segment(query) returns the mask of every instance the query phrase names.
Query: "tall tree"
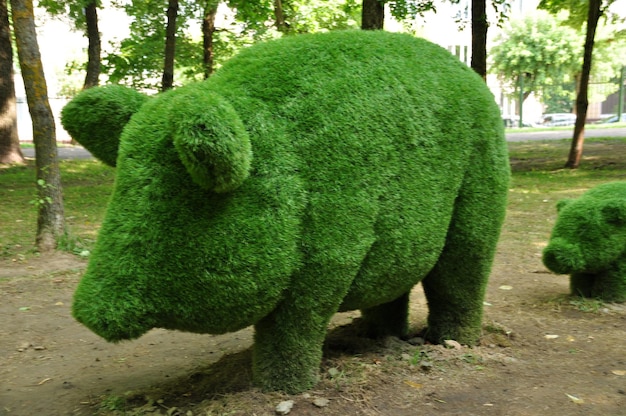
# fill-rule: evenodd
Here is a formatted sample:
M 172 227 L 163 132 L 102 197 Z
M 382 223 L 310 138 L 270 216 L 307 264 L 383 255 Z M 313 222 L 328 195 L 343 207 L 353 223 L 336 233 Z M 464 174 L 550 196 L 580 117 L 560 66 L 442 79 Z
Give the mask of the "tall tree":
M 585 124 L 586 120 L 589 101 L 588 98 L 588 89 L 591 70 L 595 35 L 599 19 L 602 13 L 601 8 L 602 4 L 602 0 L 589 0 L 587 27 L 585 39 L 583 61 L 576 101 L 576 112 L 577 114 L 572 141 L 565 167 L 574 169 L 579 167 L 583 152 Z
M 101 70 L 101 42 L 100 33 L 98 27 L 98 20 L 97 11 L 98 5 L 96 1 L 90 1 L 84 6 L 84 11 L 86 28 L 86 32 L 88 39 L 88 58 L 87 69 L 83 88 L 88 88 L 99 85 L 99 77 Z
M 214 35 L 216 31 L 215 22 L 219 1 L 214 0 L 210 0 L 206 2 L 204 9 L 202 25 L 203 41 L 203 56 L 204 78 L 208 78 L 213 73 L 214 67 Z
M 76 29 L 84 32 L 88 40 L 86 72 L 83 87 L 85 89 L 99 84 L 99 78 L 101 71 L 101 39 L 98 27 L 98 18 L 97 11 L 101 4 L 101 0 L 39 0 L 38 5 L 44 8 L 53 16 L 68 16 L 73 23 Z
M 175 54 L 176 44 L 176 22 L 178 14 L 179 4 L 178 0 L 168 0 L 167 17 L 167 21 L 165 42 L 164 63 L 164 67 L 162 77 L 162 91 L 163 91 L 173 88 Z
M 24 164 L 24 158 L 20 148 L 17 126 L 16 101 L 14 81 L 13 64 L 13 52 L 7 2 L 7 0 L 0 0 L 0 164 Z
M 366 30 L 382 30 L 384 26 L 384 16 L 385 18 L 384 9 L 385 0 L 363 0 L 362 7 L 362 16 L 361 29 Z
M 487 42 L 488 22 L 486 8 L 486 0 L 472 0 L 471 13 L 471 30 L 472 34 L 471 47 L 471 66 L 486 82 L 487 68 Z
M 56 248 L 58 240 L 65 234 L 65 225 L 60 171 L 58 161 L 54 118 L 48 101 L 47 88 L 36 33 L 32 0 L 11 0 L 12 18 L 20 67 L 25 86 L 29 110 L 33 126 L 33 140 L 35 145 L 36 159 L 36 180 L 38 195 L 37 200 L 38 216 L 36 242 L 38 249 L 43 252 L 50 251 Z
M 565 0 L 541 0 L 538 7 L 554 14 L 564 11 L 569 11 L 568 24 L 574 27 L 580 27 L 586 24 L 586 32 L 584 45 L 583 60 L 578 86 L 578 90 L 575 109 L 577 114 L 572 141 L 565 167 L 574 169 L 579 167 L 583 152 L 584 140 L 584 132 L 589 100 L 588 96 L 590 75 L 592 67 L 592 60 L 595 42 L 595 36 L 600 18 L 604 15 L 615 0 L 587 0 L 583 1 Z
M 274 8 L 275 24 L 276 28 L 279 32 L 286 33 L 289 27 L 285 19 L 285 15 L 283 7 L 283 3 L 282 0 L 274 0 Z
M 561 25 L 562 19 L 551 15 L 543 10 L 519 19 L 511 20 L 501 33 L 495 40 L 495 44 L 490 51 L 490 58 L 492 62 L 491 72 L 496 73 L 504 85 L 508 86 L 510 91 L 514 91 L 518 85 L 519 77 L 523 76 L 524 92 L 524 100 L 532 93 L 539 93 L 543 99 L 563 90 L 562 86 L 568 82 L 573 80 L 580 70 L 580 56 L 582 52 L 582 38 L 577 31 L 570 27 Z

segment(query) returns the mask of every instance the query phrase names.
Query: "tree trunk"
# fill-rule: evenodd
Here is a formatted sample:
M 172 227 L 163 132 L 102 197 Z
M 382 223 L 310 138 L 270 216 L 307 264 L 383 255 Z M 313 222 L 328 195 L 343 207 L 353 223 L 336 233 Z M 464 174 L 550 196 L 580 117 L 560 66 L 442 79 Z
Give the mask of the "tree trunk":
M 38 216 L 36 243 L 39 250 L 43 252 L 55 249 L 58 241 L 65 233 L 65 226 L 60 173 L 57 152 L 54 118 L 48 100 L 47 87 L 37 40 L 32 0 L 11 0 L 12 17 L 19 61 L 26 92 L 28 104 L 33 126 L 33 140 L 35 145 L 36 159 L 36 174 L 38 194 L 37 200 Z
M 287 31 L 288 27 L 285 20 L 283 8 L 281 0 L 274 0 L 275 27 L 279 32 L 284 33 Z
M 584 55 L 580 80 L 579 89 L 576 101 L 576 111 L 577 115 L 574 130 L 572 141 L 567 161 L 564 167 L 574 169 L 579 167 L 583 151 L 585 122 L 586 120 L 588 105 L 588 88 L 592 63 L 592 58 L 596 28 L 601 14 L 601 10 L 602 0 L 589 0 L 589 7 L 587 23 L 587 29 L 584 48 Z
M 19 139 L 17 129 L 16 98 L 14 85 L 13 62 L 13 54 L 7 4 L 7 0 L 0 0 L 0 164 L 24 164 L 24 158 L 20 148 Z
M 86 29 L 88 40 L 88 59 L 87 70 L 83 88 L 86 89 L 98 85 L 101 66 L 100 58 L 101 52 L 101 44 L 100 35 L 98 27 L 97 2 L 93 1 L 88 4 L 84 9 L 86 21 Z
M 472 46 L 471 67 L 476 72 L 486 81 L 487 69 L 487 47 L 486 49 L 488 25 L 486 10 L 486 0 L 472 0 L 472 22 L 471 26 L 472 30 Z
M 167 15 L 166 38 L 164 68 L 162 79 L 162 91 L 165 91 L 173 87 L 176 38 L 176 22 L 179 4 L 178 0 L 169 0 L 168 4 Z
M 206 79 L 213 73 L 214 67 L 213 35 L 216 30 L 215 25 L 215 21 L 218 5 L 218 1 L 209 1 L 204 11 L 204 15 L 202 27 L 203 37 L 203 46 L 204 54 L 203 58 L 204 78 Z
M 384 25 L 384 1 L 380 0 L 363 0 L 362 7 L 362 20 L 361 29 L 366 30 L 382 30 Z

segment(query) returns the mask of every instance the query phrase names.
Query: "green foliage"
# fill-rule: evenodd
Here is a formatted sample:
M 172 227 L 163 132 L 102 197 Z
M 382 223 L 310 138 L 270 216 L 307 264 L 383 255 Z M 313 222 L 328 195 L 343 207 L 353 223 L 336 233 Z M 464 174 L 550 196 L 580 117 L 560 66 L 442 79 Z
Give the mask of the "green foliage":
M 150 99 L 129 121 L 121 135 L 115 189 L 86 273 L 76 291 L 72 313 L 81 322 L 110 341 L 135 338 L 156 327 L 203 333 L 223 333 L 255 324 L 254 381 L 264 389 L 298 392 L 313 386 L 318 377 L 322 346 L 330 318 L 339 310 L 363 309 L 370 335 L 402 335 L 406 330 L 408 292 L 422 280 L 430 307 L 428 339 L 437 342 L 451 338 L 470 345 L 480 336 L 483 296 L 505 210 L 509 171 L 500 113 L 482 79 L 439 46 L 411 36 L 377 31 L 336 31 L 323 34 L 290 36 L 244 49 L 206 81 L 173 90 Z M 225 193 L 214 192 L 210 177 L 230 162 L 237 171 L 249 161 L 249 148 L 252 154 L 248 177 L 240 176 Z M 386 328 L 379 324 L 386 318 L 395 322 Z
M 157 86 L 160 82 L 163 65 L 163 54 L 165 34 L 164 16 L 167 2 L 156 0 L 141 2 L 133 2 L 125 5 L 125 10 L 133 19 L 131 25 L 131 35 L 114 46 L 113 50 L 102 57 L 103 73 L 108 74 L 110 82 L 119 83 L 143 90 L 158 90 Z M 281 36 L 275 26 L 274 2 L 269 0 L 257 1 L 232 0 L 227 2 L 228 6 L 235 11 L 235 21 L 232 26 L 219 28 L 213 35 L 213 50 L 216 68 L 218 67 L 240 49 L 261 40 L 275 38 Z M 360 2 L 355 1 L 326 0 L 308 1 L 282 1 L 287 29 L 284 33 L 305 33 L 358 27 L 360 16 Z M 181 1 L 177 22 L 175 72 L 175 81 L 177 86 L 202 79 L 204 73 L 203 58 L 202 33 L 193 33 L 190 29 L 198 27 L 195 23 L 202 20 L 204 2 Z
M 290 27 L 292 32 L 301 33 L 313 33 L 330 30 L 354 29 L 359 27 L 361 2 L 356 0 L 337 0 L 317 1 L 305 0 L 307 1 L 291 2 L 295 3 L 293 9 L 293 15 Z
M 545 105 L 544 113 L 569 113 L 573 112 L 574 103 L 573 99 L 576 93 L 576 84 L 575 80 L 571 80 L 571 81 L 563 83 L 557 86 L 553 86 L 545 89 L 541 98 L 542 103 Z
M 586 297 L 596 297 L 605 301 L 626 301 L 626 263 L 623 258 L 626 248 L 626 182 L 610 182 L 591 189 L 575 200 L 562 200 L 557 206 L 559 214 L 548 245 L 543 252 L 543 262 L 550 270 L 560 274 L 570 274 L 571 294 Z
M 61 119 L 62 125 L 74 139 L 90 150 L 92 154 L 110 166 L 115 166 L 120 136 L 124 127 L 132 115 L 137 112 L 147 99 L 145 95 L 118 85 L 109 85 L 101 88 L 84 90 L 62 109 Z
M 568 92 L 565 87 L 574 81 L 574 76 L 580 69 L 582 58 L 582 36 L 573 29 L 560 25 L 560 20 L 544 12 L 539 12 L 535 15 L 530 15 L 520 20 L 513 20 L 508 28 L 496 40 L 496 45 L 491 49 L 490 58 L 492 62 L 491 71 L 496 73 L 512 93 L 516 90 L 519 76 L 524 76 L 524 90 L 527 94 L 531 92 L 539 93 L 547 98 L 567 96 Z
M 68 16 L 73 23 L 76 29 L 80 30 L 84 30 L 86 25 L 84 9 L 88 4 L 95 3 L 100 7 L 102 1 L 98 0 L 39 0 L 37 3 L 38 6 L 43 8 L 52 15 L 59 17 Z
M 163 56 L 166 25 L 164 24 L 168 3 L 160 0 L 136 1 L 125 4 L 124 8 L 126 12 L 132 19 L 130 26 L 130 36 L 120 41 L 111 52 L 104 55 L 102 59 L 102 71 L 109 76 L 109 82 L 125 84 L 141 90 L 157 89 L 156 85 L 160 84 L 163 67 Z M 175 79 L 179 85 L 203 73 L 202 60 L 203 49 L 201 43 L 191 37 L 189 30 L 190 23 L 201 20 L 202 11 L 197 2 L 180 0 L 176 31 L 176 67 L 177 75 Z M 218 50 L 223 47 L 218 37 L 216 44 Z
M 540 9 L 545 10 L 554 15 L 556 15 L 562 12 L 567 12 L 567 16 L 565 23 L 576 29 L 582 29 L 587 22 L 589 6 L 589 0 L 582 1 L 580 0 L 540 0 L 538 7 Z M 612 19 L 616 17 L 609 12 L 610 6 L 617 0 L 602 0 L 601 11 L 602 15 L 606 18 Z
M 419 15 L 423 15 L 426 11 L 435 10 L 435 0 L 398 0 L 396 1 L 385 1 L 389 4 L 391 15 L 400 20 L 413 19 Z
M 35 206 L 37 210 L 41 209 L 44 205 L 52 203 L 52 198 L 48 196 L 41 196 L 48 193 L 41 191 L 53 186 L 46 183 L 46 181 L 42 179 L 38 179 L 36 183 L 37 183 L 37 195 L 34 199 L 29 202 Z

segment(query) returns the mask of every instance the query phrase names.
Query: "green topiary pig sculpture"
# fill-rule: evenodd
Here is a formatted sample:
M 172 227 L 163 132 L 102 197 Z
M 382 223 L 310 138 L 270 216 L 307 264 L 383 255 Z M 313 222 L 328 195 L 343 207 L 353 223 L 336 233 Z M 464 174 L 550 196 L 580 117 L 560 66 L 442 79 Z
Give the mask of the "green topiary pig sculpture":
M 429 303 L 428 338 L 436 343 L 448 338 L 471 345 L 480 336 L 483 297 L 505 211 L 509 169 L 501 118 L 494 100 L 481 78 L 442 48 L 408 35 L 366 31 L 343 31 L 323 34 L 291 36 L 244 49 L 206 81 L 160 94 L 143 102 L 119 135 L 111 134 L 108 140 L 119 141 L 115 188 L 86 272 L 76 291 L 72 310 L 76 319 L 110 342 L 135 338 L 156 327 L 203 333 L 223 333 L 254 325 L 253 378 L 262 389 L 298 392 L 313 386 L 317 379 L 328 322 L 336 311 L 362 309 L 364 327 L 371 336 L 406 335 L 409 291 L 422 280 Z M 82 129 L 73 125 L 83 112 L 93 111 L 83 101 L 106 107 L 110 96 L 92 88 L 79 94 L 63 111 L 68 132 Z
M 595 187 L 576 199 L 559 201 L 557 205 L 558 217 L 549 242 L 543 253 L 543 261 L 547 268 L 558 274 L 570 274 L 570 290 L 573 295 L 598 298 L 605 301 L 626 302 L 626 182 L 612 182 Z

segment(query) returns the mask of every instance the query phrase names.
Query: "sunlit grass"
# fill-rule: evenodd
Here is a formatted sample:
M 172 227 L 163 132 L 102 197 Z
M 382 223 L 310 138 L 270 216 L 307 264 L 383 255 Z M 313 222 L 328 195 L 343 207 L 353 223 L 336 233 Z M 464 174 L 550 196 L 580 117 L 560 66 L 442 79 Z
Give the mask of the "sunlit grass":
M 115 170 L 94 160 L 60 161 L 66 223 L 69 235 L 64 244 L 66 248 L 79 252 L 84 249 L 90 250 L 103 217 L 108 199 L 112 191 Z M 34 161 L 29 161 L 27 165 L 0 169 L 0 200 L 2 205 L 0 209 L 0 256 L 9 257 L 31 253 L 34 249 L 37 216 L 36 207 L 32 202 L 36 196 L 35 179 L 36 175 Z

